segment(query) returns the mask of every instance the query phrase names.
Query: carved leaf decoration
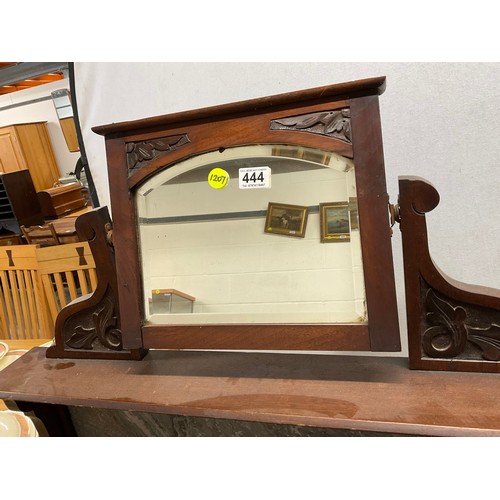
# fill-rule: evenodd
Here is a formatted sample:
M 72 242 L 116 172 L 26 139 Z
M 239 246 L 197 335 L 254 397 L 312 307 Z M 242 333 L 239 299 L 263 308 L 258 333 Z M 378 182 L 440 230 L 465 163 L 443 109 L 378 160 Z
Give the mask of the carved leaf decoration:
M 153 145 L 151 143 L 147 143 L 143 142 L 145 143 L 141 143 L 137 146 L 137 150 L 136 152 L 137 156 L 143 160 L 150 160 L 152 159 L 154 155 L 153 151 L 154 151 Z
M 129 171 L 139 167 L 159 156 L 159 153 L 172 151 L 190 142 L 189 141 L 188 135 L 184 134 L 139 142 L 131 142 L 126 144 L 125 148 L 127 160 L 127 164 Z
M 92 349 L 93 342 L 97 336 L 96 332 L 94 328 L 88 329 L 78 326 L 74 331 L 70 338 L 66 342 L 67 346 L 74 349 Z
M 426 307 L 428 312 L 426 316 L 427 323 L 432 326 L 424 332 L 422 346 L 426 354 L 431 357 L 440 358 L 454 357 L 461 353 L 465 347 L 467 339 L 467 332 L 465 328 L 464 322 L 467 316 L 465 309 L 459 306 L 454 307 L 446 301 L 441 299 L 429 288 L 426 297 Z
M 117 350 L 121 350 L 122 348 L 122 331 L 116 328 L 112 328 L 108 330 L 107 331 L 105 336 L 106 338 L 106 344 L 110 349 Z
M 344 131 L 345 135 L 350 139 L 350 123 L 349 121 L 345 119 L 341 119 L 341 120 L 334 121 L 329 125 L 325 128 L 325 132 L 328 134 L 335 132 L 339 133 L 343 131 Z
M 315 125 L 320 124 L 327 125 L 330 121 L 332 117 L 333 113 L 323 113 L 318 115 L 313 115 L 308 118 L 301 120 L 295 120 L 295 127 L 298 129 L 304 129 L 312 127 Z M 275 120 L 278 122 L 279 124 L 279 120 Z
M 100 310 L 93 314 L 93 320 L 97 334 L 102 345 L 111 349 L 116 350 L 121 349 L 121 331 L 111 327 L 114 327 L 116 323 L 116 317 L 113 313 L 113 301 L 107 296 L 104 302 L 104 306 Z
M 344 133 L 349 142 L 353 141 L 352 140 L 351 135 L 351 125 L 350 121 L 344 124 Z
M 107 296 L 103 302 L 104 306 L 97 311 L 93 313 L 92 318 L 96 331 L 99 332 L 104 331 L 107 323 L 112 313 L 112 309 L 110 306 Z
M 344 108 L 346 109 L 315 113 L 311 113 L 304 115 L 276 119 L 271 122 L 271 129 L 274 130 L 284 129 L 309 132 L 333 137 L 343 140 L 347 142 L 351 142 L 350 108 Z
M 122 350 L 122 331 L 115 327 L 117 319 L 114 313 L 114 303 L 108 292 L 108 294 L 101 303 L 99 309 L 93 312 L 91 316 L 93 327 L 87 328 L 80 325 L 76 327 L 70 337 L 66 342 L 67 346 L 74 349 L 81 349 L 94 350 L 94 343 L 97 338 L 101 345 L 109 349 L 118 350 Z
M 473 327 L 466 325 L 469 333 L 468 340 L 478 346 L 482 351 L 482 356 L 485 360 L 492 361 L 500 361 L 500 325 L 492 324 L 489 328 L 485 329 Z

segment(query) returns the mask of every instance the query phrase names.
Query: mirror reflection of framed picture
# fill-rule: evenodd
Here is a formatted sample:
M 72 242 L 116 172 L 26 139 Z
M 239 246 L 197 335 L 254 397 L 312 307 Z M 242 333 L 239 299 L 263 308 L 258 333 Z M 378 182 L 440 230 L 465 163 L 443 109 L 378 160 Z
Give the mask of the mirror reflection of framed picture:
M 321 242 L 350 242 L 349 204 L 346 202 L 333 202 L 329 203 L 320 203 L 320 210 Z
M 265 232 L 270 233 L 291 236 L 304 238 L 306 229 L 308 213 L 308 208 L 303 206 L 281 204 L 269 202 L 265 225 Z

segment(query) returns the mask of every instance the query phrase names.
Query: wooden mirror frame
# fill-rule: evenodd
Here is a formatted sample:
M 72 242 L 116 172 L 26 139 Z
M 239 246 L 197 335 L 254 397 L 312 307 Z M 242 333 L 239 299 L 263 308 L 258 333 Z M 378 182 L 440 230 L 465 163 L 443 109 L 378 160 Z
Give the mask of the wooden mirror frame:
M 231 349 L 254 350 L 371 351 L 395 352 L 401 350 L 394 278 L 392 251 L 378 97 L 385 89 L 385 76 L 278 95 L 139 120 L 94 127 L 92 131 L 105 137 L 113 224 L 113 238 L 116 263 L 119 315 L 124 349 Z M 329 151 L 354 159 L 368 319 L 368 324 L 323 324 L 301 325 L 286 324 L 198 325 L 144 325 L 140 255 L 138 244 L 138 224 L 134 195 L 137 188 L 154 174 L 180 161 L 204 153 L 227 148 L 255 144 L 297 145 Z M 310 128 L 273 128 L 273 120 L 314 115 L 334 110 L 345 110 L 351 133 L 341 138 Z

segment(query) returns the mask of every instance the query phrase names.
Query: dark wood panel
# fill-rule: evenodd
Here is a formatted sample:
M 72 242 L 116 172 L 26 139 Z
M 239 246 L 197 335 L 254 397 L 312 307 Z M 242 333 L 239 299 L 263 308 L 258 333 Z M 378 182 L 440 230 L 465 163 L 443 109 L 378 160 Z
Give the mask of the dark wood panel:
M 29 170 L 25 169 L 6 173 L 0 175 L 2 185 L 6 195 L 7 195 L 10 208 L 2 210 L 5 219 L 9 218 L 9 214 L 13 214 L 18 227 L 16 230 L 20 232 L 20 226 L 23 225 L 27 227 L 36 225 L 40 225 L 44 223 L 42 212 L 39 204 L 31 175 Z
M 145 348 L 158 349 L 219 349 L 268 350 L 339 350 L 353 350 L 366 351 L 370 349 L 370 340 L 367 325 L 218 325 L 188 326 L 156 326 L 145 326 L 142 331 Z
M 138 349 L 142 347 L 142 339 L 140 327 L 142 322 L 141 299 L 142 295 L 140 274 L 138 240 L 138 229 L 134 202 L 132 195 L 128 195 L 127 177 L 123 169 L 126 164 L 125 151 L 125 144 L 122 139 L 106 140 L 106 147 L 108 166 L 108 176 L 112 203 L 113 235 L 113 241 L 115 249 L 116 275 L 118 291 L 118 298 L 124 349 Z
M 389 222 L 389 197 L 387 193 L 379 105 L 377 96 L 369 96 L 351 101 L 352 128 L 355 168 L 358 202 L 358 206 L 367 306 L 370 329 L 371 347 L 372 351 L 397 351 L 401 349 L 391 241 L 391 230 Z

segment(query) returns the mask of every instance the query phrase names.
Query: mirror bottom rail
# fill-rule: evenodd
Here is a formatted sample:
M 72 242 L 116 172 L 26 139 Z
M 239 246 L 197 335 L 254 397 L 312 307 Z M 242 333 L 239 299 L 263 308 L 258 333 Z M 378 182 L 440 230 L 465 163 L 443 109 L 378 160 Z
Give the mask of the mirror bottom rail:
M 203 349 L 226 350 L 267 350 L 340 351 L 371 351 L 368 324 L 326 325 L 249 325 L 193 325 L 185 326 L 165 325 L 143 326 L 142 331 L 144 349 Z

